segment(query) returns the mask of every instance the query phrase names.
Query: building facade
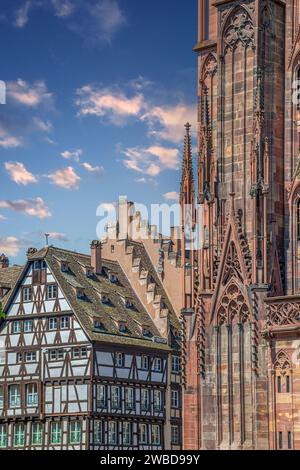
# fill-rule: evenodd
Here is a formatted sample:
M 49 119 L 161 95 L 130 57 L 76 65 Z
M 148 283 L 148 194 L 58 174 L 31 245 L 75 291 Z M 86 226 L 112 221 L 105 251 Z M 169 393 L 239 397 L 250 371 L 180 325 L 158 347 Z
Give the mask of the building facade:
M 90 255 L 83 255 L 52 247 L 48 247 L 39 251 L 31 248 L 28 252 L 28 263 L 23 267 L 9 267 L 7 258 L 1 257 L 0 282 L 3 308 L 5 316 L 0 325 L 0 449 L 27 449 L 156 450 L 181 448 L 181 372 L 179 344 L 174 334 L 179 324 L 174 310 L 164 307 L 165 329 L 157 326 L 131 285 L 127 276 L 117 261 L 104 259 L 101 242 L 92 242 Z M 161 301 L 170 304 L 161 286 Z
M 197 185 L 194 184 L 189 128 L 187 133 L 181 192 L 181 205 L 192 204 L 202 214 L 199 247 L 186 253 L 183 283 L 183 311 L 184 337 L 183 358 L 184 380 L 183 419 L 185 449 L 300 449 L 300 330 L 299 249 L 300 232 L 299 125 L 300 4 L 298 0 L 245 0 L 240 2 L 227 0 L 199 0 L 199 33 L 195 51 L 198 57 L 199 88 Z M 183 226 L 185 233 L 195 231 L 195 222 L 192 216 L 188 227 Z

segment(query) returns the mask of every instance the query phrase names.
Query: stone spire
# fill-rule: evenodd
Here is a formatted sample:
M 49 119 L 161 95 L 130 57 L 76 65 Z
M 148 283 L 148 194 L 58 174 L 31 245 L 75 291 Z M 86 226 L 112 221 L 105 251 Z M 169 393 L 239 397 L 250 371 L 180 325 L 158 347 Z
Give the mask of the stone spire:
M 191 127 L 190 123 L 186 123 L 185 126 L 186 131 L 184 143 L 183 163 L 182 168 L 181 191 L 181 196 L 189 187 L 189 192 L 194 192 L 194 182 L 193 165 L 192 148 L 190 131 Z

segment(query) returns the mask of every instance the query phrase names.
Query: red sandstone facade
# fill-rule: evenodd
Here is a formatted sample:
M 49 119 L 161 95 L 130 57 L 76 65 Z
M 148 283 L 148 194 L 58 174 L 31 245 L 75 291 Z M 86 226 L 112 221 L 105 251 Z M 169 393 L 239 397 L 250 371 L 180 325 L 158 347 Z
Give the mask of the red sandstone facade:
M 197 205 L 204 214 L 203 244 L 197 250 L 185 252 L 184 262 L 182 319 L 184 327 L 183 362 L 184 395 L 183 400 L 183 437 L 185 449 L 300 449 L 300 165 L 299 161 L 300 105 L 295 92 L 295 82 L 300 76 L 300 1 L 246 0 L 241 2 L 224 0 L 199 0 L 199 36 L 195 50 L 198 55 L 199 87 L 198 163 L 197 189 L 194 185 L 189 133 L 187 131 L 180 203 Z M 193 216 L 189 226 L 182 229 L 195 230 Z

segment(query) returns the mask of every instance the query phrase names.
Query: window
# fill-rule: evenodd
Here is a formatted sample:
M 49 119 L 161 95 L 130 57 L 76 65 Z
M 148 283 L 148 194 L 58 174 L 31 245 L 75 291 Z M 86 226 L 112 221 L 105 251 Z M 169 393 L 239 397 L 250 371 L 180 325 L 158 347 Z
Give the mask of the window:
M 126 446 L 130 446 L 132 443 L 132 427 L 131 423 L 127 422 L 123 422 L 123 445 Z
M 109 273 L 108 278 L 109 276 L 109 281 L 112 283 L 117 283 L 118 281 L 118 279 L 116 275 L 111 273 Z
M 149 390 L 145 389 L 142 389 L 141 392 L 141 407 L 142 411 L 148 411 L 149 409 L 150 404 L 149 395 Z
M 147 425 L 145 423 L 141 423 L 140 425 L 139 423 L 139 443 L 142 444 L 147 444 Z
M 49 300 L 53 300 L 57 298 L 58 291 L 57 289 L 57 285 L 53 284 L 49 285 L 47 285 L 47 299 Z
M 111 420 L 108 424 L 108 444 L 112 445 L 116 445 L 117 443 L 117 423 L 112 421 Z
M 30 351 L 32 352 L 26 352 L 25 355 L 25 362 L 29 363 L 32 362 L 36 362 L 37 360 L 37 354 L 38 353 Z
M 9 387 L 9 407 L 12 408 L 17 408 L 21 406 L 20 385 L 12 385 L 10 386 Z
M 180 444 L 179 431 L 179 426 L 175 425 L 172 425 L 171 428 L 171 441 L 173 445 L 178 445 Z
M 48 329 L 51 331 L 57 330 L 58 322 L 57 318 L 49 318 L 48 323 Z
M 286 378 L 286 393 L 290 393 L 291 389 L 290 384 L 290 376 L 287 375 Z
M 23 360 L 23 353 L 17 353 L 17 362 L 18 364 L 22 362 Z
M 120 388 L 118 387 L 113 386 L 111 389 L 111 405 L 112 409 L 119 409 L 120 407 Z
M 62 440 L 62 436 L 61 423 L 57 423 L 53 422 L 55 423 L 51 423 L 51 432 L 50 441 L 51 445 L 57 445 L 61 444 Z
M 78 421 L 73 421 L 71 422 L 70 423 L 70 444 L 80 444 L 81 440 L 81 423 Z
M 291 450 L 292 448 L 292 433 L 290 431 L 287 433 L 288 449 Z
M 69 319 L 70 321 L 69 317 L 62 317 L 60 320 L 60 328 L 61 330 L 65 330 L 69 329 Z
M 26 402 L 28 407 L 33 406 L 37 406 L 38 404 L 38 393 L 37 384 L 27 384 L 26 387 Z
M 155 358 L 153 364 L 153 370 L 156 372 L 162 372 L 162 359 L 160 358 Z
M 115 363 L 116 361 L 116 367 L 124 367 L 125 365 L 125 354 L 123 353 L 116 353 L 116 358 Z
M 72 351 L 72 355 L 73 359 L 79 359 L 80 357 L 80 349 L 78 348 L 74 348 Z
M 4 390 L 3 386 L 0 386 L 0 410 L 3 410 L 4 404 Z
M 134 406 L 134 389 L 132 388 L 126 388 L 125 391 L 125 404 L 126 410 L 133 410 Z
M 25 429 L 23 424 L 17 424 L 14 426 L 13 443 L 14 447 L 23 447 L 25 443 Z
M 282 380 L 281 376 L 277 376 L 277 391 L 278 393 L 282 393 Z
M 22 291 L 22 294 L 23 302 L 30 302 L 32 299 L 32 288 L 30 287 L 24 287 Z
M 88 353 L 87 352 L 87 348 L 83 347 L 85 348 L 81 348 L 80 353 L 81 358 L 87 358 Z
M 179 391 L 177 390 L 172 390 L 171 393 L 171 407 L 175 409 L 178 409 L 179 407 Z
M 105 328 L 103 324 L 100 320 L 94 320 L 94 329 L 103 331 Z
M 151 338 L 153 336 L 151 332 L 148 328 L 143 328 L 143 336 L 146 338 Z
M 32 426 L 32 432 L 31 441 L 32 445 L 36 445 L 41 446 L 43 443 L 43 425 L 40 423 L 33 423 Z
M 162 409 L 162 392 L 159 390 L 154 390 L 154 411 L 156 412 L 160 412 Z
M 179 356 L 172 356 L 172 373 L 176 374 L 180 373 L 181 369 L 181 361 Z
M 122 333 L 128 333 L 128 331 L 127 324 L 124 322 L 120 322 L 119 325 L 119 332 Z
M 95 421 L 94 424 L 94 433 L 95 443 L 98 444 L 102 444 L 103 442 L 103 426 L 102 421 Z
M 149 357 L 147 356 L 142 356 L 141 359 L 141 369 L 144 370 L 148 370 L 149 368 Z
M 98 384 L 97 387 L 97 407 L 104 408 L 108 407 L 107 406 L 107 390 L 106 385 Z
M 33 332 L 34 327 L 34 323 L 33 320 L 25 320 L 24 325 L 24 331 L 25 333 L 29 333 Z
M 161 444 L 160 426 L 158 425 L 152 425 L 152 444 L 158 446 Z
M 283 449 L 283 433 L 281 432 L 279 432 L 279 442 L 278 446 L 279 444 L 279 449 Z
M 64 350 L 62 349 L 58 349 L 60 350 L 50 350 L 49 353 L 49 359 L 50 361 L 63 360 L 64 358 Z
M 7 428 L 5 424 L 0 424 L 0 448 L 6 448 L 7 444 Z
M 20 321 L 14 321 L 13 324 L 13 334 L 16 334 L 21 333 L 22 329 L 22 322 Z

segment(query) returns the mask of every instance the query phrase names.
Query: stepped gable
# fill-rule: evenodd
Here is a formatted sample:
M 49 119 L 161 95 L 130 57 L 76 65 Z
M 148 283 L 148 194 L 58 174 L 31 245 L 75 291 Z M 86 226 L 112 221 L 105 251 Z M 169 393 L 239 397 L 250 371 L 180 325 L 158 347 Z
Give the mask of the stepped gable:
M 126 276 L 118 263 L 103 259 L 101 274 L 93 273 L 92 277 L 87 276 L 86 269 L 91 266 L 91 256 L 53 247 L 47 248 L 28 256 L 29 261 L 40 259 L 44 259 L 47 263 L 72 308 L 86 332 L 92 341 L 100 341 L 124 344 L 137 345 L 150 348 L 169 349 L 169 345 L 154 342 L 151 338 L 146 338 L 143 334 L 143 328 L 148 329 L 152 337 L 160 337 L 159 331 L 132 289 Z M 103 324 L 103 330 L 95 330 L 94 325 L 95 319 Z M 132 307 L 127 309 L 124 302 L 125 297 L 131 300 Z M 120 321 L 126 325 L 126 332 L 121 333 L 119 329 Z M 61 271 L 61 263 L 66 263 L 68 267 L 68 272 Z M 105 294 L 110 300 L 106 303 L 102 303 L 101 294 Z M 115 275 L 116 281 L 112 283 L 109 277 L 109 272 Z M 83 294 L 83 298 L 79 300 L 76 289 L 80 289 Z

